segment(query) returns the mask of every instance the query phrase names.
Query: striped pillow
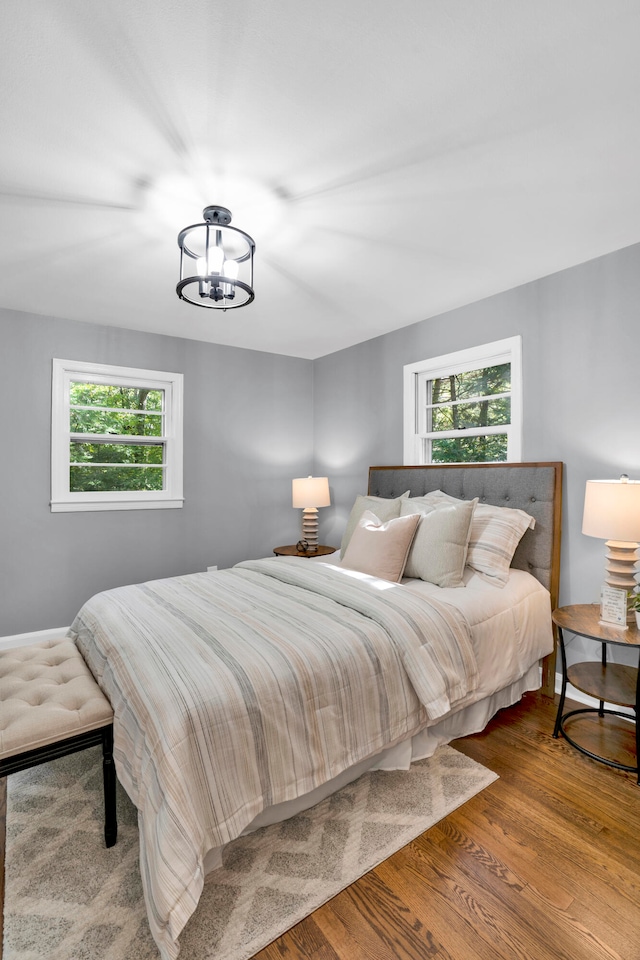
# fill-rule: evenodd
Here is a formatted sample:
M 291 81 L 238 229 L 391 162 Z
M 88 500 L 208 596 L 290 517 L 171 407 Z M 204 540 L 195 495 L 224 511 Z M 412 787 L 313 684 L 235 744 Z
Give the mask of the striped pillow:
M 526 530 L 535 526 L 535 519 L 522 510 L 496 506 L 477 502 L 471 524 L 471 531 L 467 554 L 466 565 L 472 569 L 483 579 L 499 587 L 504 586 L 508 579 L 511 562 L 516 549 Z M 432 505 L 446 501 L 460 503 L 459 499 L 438 490 L 414 499 Z

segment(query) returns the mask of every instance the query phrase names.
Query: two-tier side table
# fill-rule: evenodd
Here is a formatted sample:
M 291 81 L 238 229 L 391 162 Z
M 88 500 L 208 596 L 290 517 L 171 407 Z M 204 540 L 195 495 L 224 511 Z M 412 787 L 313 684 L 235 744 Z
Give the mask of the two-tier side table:
M 607 649 L 608 644 L 634 648 L 640 655 L 640 633 L 634 621 L 625 629 L 600 622 L 600 606 L 596 604 L 564 606 L 555 610 L 552 617 L 557 626 L 562 668 L 562 686 L 554 733 L 556 739 L 560 733 L 573 747 L 593 759 L 625 771 L 636 773 L 640 785 L 640 768 L 637 761 L 640 756 L 640 729 L 636 719 L 640 701 L 640 672 L 638 667 L 608 662 Z M 636 755 L 636 766 L 630 766 L 594 753 L 579 744 L 566 731 L 567 721 L 576 716 L 594 713 L 600 717 L 617 716 L 635 723 Z M 567 667 L 564 635 L 565 631 L 602 643 L 601 661 L 581 662 Z M 599 707 L 587 707 L 563 713 L 567 683 L 599 701 Z M 605 703 L 620 707 L 634 708 L 634 716 L 615 709 L 605 708 Z

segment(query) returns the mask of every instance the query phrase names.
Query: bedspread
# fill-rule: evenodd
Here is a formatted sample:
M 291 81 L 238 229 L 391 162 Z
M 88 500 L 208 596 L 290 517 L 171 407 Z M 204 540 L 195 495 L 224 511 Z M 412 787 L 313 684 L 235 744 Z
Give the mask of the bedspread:
M 138 809 L 141 872 L 151 931 L 165 960 L 178 956 L 178 936 L 196 907 L 204 883 L 203 860 L 208 851 L 236 838 L 264 807 L 302 795 L 391 743 L 401 740 L 443 714 L 475 686 L 477 671 L 467 623 L 452 607 L 436 600 L 426 603 L 401 587 L 328 565 L 277 558 L 243 563 L 229 570 L 144 583 L 99 593 L 83 606 L 70 631 L 114 709 L 115 758 L 119 778 Z

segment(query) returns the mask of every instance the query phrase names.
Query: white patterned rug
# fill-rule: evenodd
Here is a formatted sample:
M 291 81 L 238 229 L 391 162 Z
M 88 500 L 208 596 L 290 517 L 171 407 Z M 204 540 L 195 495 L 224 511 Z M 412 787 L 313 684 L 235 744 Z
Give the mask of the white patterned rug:
M 245 960 L 375 866 L 497 779 L 495 774 L 449 747 L 441 747 L 433 758 L 415 763 L 409 772 L 378 772 L 367 774 L 308 811 L 284 823 L 267 827 L 227 846 L 223 867 L 209 877 L 198 908 L 181 936 L 183 960 Z M 118 800 L 119 840 L 111 850 L 103 846 L 102 780 L 99 747 L 12 776 L 8 780 L 5 928 L 4 960 L 157 960 L 159 955 L 147 925 L 138 865 L 138 834 L 135 809 L 120 786 Z

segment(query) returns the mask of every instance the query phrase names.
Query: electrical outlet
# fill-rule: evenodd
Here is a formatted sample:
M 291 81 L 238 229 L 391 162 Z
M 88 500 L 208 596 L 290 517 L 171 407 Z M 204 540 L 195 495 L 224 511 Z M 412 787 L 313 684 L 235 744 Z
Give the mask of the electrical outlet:
M 218 569 L 217 565 L 207 566 L 207 572 L 217 571 Z

